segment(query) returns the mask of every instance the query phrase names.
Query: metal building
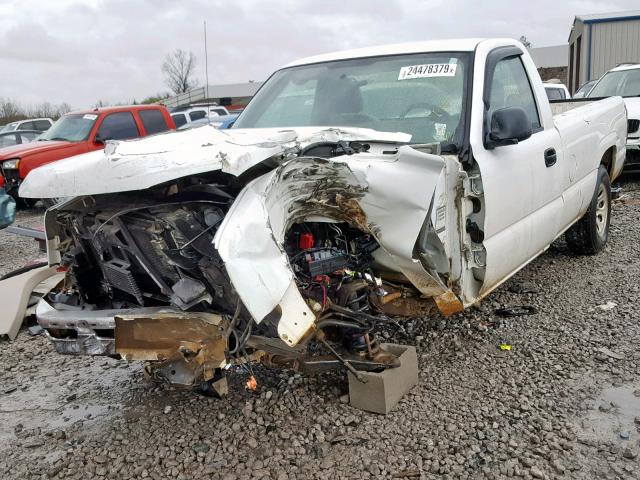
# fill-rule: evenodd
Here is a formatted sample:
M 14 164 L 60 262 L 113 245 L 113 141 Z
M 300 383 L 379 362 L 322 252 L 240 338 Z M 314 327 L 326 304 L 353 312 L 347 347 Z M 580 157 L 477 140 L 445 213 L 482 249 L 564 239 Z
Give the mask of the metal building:
M 162 101 L 165 106 L 171 110 L 178 108 L 187 106 L 193 103 L 200 103 L 209 102 L 227 107 L 229 110 L 243 108 L 255 94 L 264 82 L 252 81 L 246 83 L 219 85 L 210 85 L 207 87 L 199 87 L 189 91 L 167 99 Z
M 547 81 L 553 79 L 558 79 L 566 84 L 568 76 L 568 52 L 569 48 L 567 44 L 542 47 L 535 47 L 528 50 L 532 58 L 543 81 Z
M 590 80 L 599 78 L 603 74 L 620 63 L 640 62 L 640 10 L 622 12 L 587 15 L 579 15 L 575 17 L 568 41 L 569 45 L 569 59 L 568 87 L 572 94 L 584 83 Z

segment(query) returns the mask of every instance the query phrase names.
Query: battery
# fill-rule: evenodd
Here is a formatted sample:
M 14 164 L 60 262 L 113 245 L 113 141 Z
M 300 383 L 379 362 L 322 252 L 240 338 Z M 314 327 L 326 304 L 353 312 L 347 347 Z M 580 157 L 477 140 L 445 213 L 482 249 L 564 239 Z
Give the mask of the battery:
M 348 256 L 330 249 L 325 249 L 308 253 L 305 255 L 310 275 L 312 276 L 328 274 L 344 268 L 348 266 Z

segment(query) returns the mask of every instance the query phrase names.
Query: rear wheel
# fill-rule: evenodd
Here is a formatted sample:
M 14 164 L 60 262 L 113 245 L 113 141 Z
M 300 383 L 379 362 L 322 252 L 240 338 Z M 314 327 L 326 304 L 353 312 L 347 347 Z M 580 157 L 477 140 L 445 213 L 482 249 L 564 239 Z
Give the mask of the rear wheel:
M 568 247 L 573 253 L 591 255 L 598 253 L 603 249 L 607 242 L 609 233 L 611 202 L 611 188 L 608 174 L 604 166 L 599 167 L 595 192 L 592 198 L 589 208 L 583 217 L 565 233 L 565 237 Z

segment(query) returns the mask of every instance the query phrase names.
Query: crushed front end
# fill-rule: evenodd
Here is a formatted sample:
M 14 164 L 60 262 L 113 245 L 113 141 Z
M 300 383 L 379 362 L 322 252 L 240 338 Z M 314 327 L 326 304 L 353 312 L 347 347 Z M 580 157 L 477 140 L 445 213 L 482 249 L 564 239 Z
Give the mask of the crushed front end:
M 220 137 L 215 154 L 210 166 L 183 176 L 177 167 L 173 177 L 138 191 L 116 183 L 110 187 L 79 186 L 80 195 L 50 208 L 45 217 L 50 263 L 58 263 L 67 277 L 37 305 L 37 317 L 58 352 L 69 354 L 111 355 L 148 362 L 146 371 L 153 379 L 184 386 L 199 386 L 225 394 L 224 371 L 229 365 L 259 361 L 311 373 L 337 368 L 376 371 L 397 366 L 397 358 L 380 347 L 371 332 L 381 323 L 395 323 L 403 318 L 425 316 L 445 304 L 449 312 L 463 308 L 447 283 L 450 265 L 443 244 L 435 233 L 432 206 L 435 192 L 444 172 L 444 161 L 427 147 L 422 150 L 337 131 L 321 131 L 304 138 L 266 139 L 253 147 L 265 150 L 264 158 L 223 154 L 226 142 L 236 148 L 239 140 Z M 126 169 L 126 147 L 95 158 L 95 162 L 119 162 Z M 130 176 L 119 175 L 123 182 L 131 182 Z

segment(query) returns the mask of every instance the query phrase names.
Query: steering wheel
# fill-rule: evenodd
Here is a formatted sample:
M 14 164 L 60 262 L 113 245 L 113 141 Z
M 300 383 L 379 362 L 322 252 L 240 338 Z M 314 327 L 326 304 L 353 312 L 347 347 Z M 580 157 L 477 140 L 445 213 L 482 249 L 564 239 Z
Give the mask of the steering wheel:
M 425 102 L 417 102 L 410 105 L 400 114 L 400 118 L 404 118 L 412 111 L 418 109 L 424 109 L 432 111 L 436 108 L 435 105 Z
M 375 123 L 379 122 L 379 119 L 369 114 L 358 112 L 356 113 L 340 113 L 333 115 L 338 119 L 342 121 L 358 123 L 362 124 L 367 123 L 375 124 Z
M 440 117 L 445 117 L 443 120 L 445 124 L 447 118 L 452 117 L 449 113 L 442 108 L 426 102 L 417 102 L 412 104 L 407 108 L 400 114 L 400 118 L 405 118 L 412 111 L 418 109 L 425 109 L 430 111 L 428 118 L 436 119 L 440 119 Z

